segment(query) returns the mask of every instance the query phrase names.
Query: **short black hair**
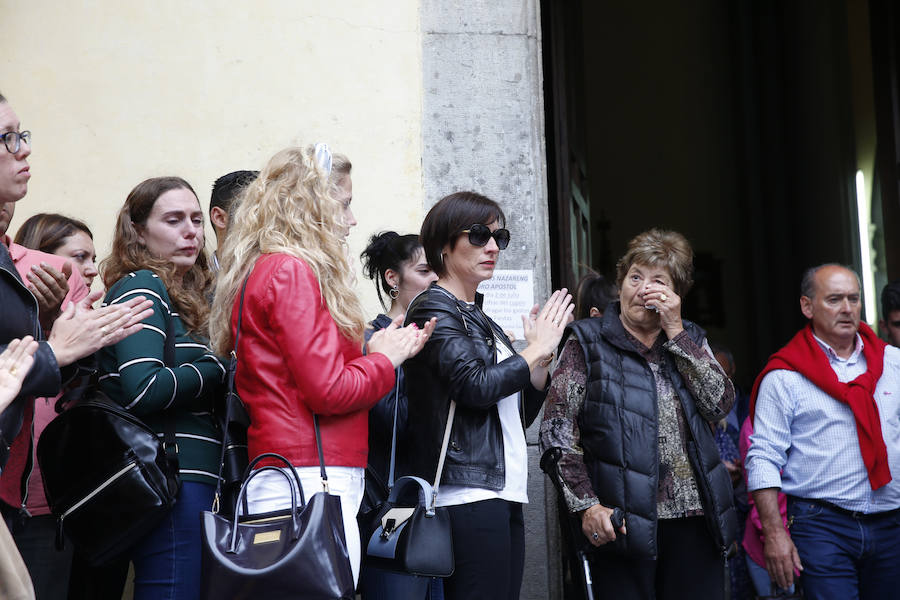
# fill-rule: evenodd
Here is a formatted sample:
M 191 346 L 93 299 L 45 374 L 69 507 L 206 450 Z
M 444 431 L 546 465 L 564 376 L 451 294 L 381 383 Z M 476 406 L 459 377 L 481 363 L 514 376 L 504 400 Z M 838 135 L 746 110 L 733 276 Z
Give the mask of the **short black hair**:
M 453 249 L 460 233 L 473 224 L 489 225 L 498 221 L 501 227 L 505 227 L 505 216 L 499 204 L 483 195 L 469 191 L 453 193 L 441 199 L 429 210 L 422 224 L 420 238 L 428 264 L 439 277 L 444 275 L 446 270 L 443 263 L 442 250 L 448 242 Z
M 215 206 L 221 208 L 227 213 L 231 214 L 231 205 L 233 201 L 243 189 L 257 178 L 259 171 L 240 170 L 229 173 L 217 179 L 213 185 L 209 208 L 210 212 Z
M 590 308 L 595 307 L 601 311 L 605 311 L 607 305 L 617 298 L 617 288 L 609 279 L 593 271 L 589 271 L 579 282 L 577 287 L 575 317 L 577 319 L 583 319 L 590 316 Z
M 882 317 L 886 320 L 888 319 L 891 312 L 900 310 L 900 280 L 896 280 L 884 286 L 881 294 L 882 310 Z

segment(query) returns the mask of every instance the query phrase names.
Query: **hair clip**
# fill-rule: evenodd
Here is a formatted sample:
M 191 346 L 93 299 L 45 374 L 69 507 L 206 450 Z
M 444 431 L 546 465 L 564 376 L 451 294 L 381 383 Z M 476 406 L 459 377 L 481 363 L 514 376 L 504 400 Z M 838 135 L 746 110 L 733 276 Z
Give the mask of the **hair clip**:
M 327 144 L 322 142 L 315 144 L 314 151 L 315 159 L 320 168 L 325 171 L 326 175 L 330 175 L 332 170 L 332 154 Z

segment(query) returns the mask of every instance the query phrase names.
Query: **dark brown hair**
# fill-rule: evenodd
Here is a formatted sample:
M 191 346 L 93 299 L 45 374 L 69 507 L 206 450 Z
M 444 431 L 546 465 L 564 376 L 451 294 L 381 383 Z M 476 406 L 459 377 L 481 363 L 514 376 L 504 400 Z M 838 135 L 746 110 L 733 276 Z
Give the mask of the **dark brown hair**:
M 66 239 L 79 232 L 84 232 L 93 240 L 92 232 L 82 221 L 54 213 L 39 213 L 28 218 L 19 228 L 13 242 L 28 248 L 52 254 L 65 243 Z
M 580 320 L 590 316 L 590 311 L 592 307 L 604 312 L 609 303 L 617 299 L 617 291 L 615 285 L 608 279 L 602 275 L 590 270 L 578 283 L 576 297 L 575 319 Z
M 186 189 L 197 196 L 190 184 L 180 177 L 158 177 L 144 180 L 130 192 L 118 214 L 111 254 L 100 263 L 100 271 L 104 285 L 109 288 L 131 272 L 148 268 L 160 277 L 171 299 L 177 307 L 182 320 L 191 333 L 200 333 L 205 337 L 209 314 L 208 294 L 211 286 L 212 278 L 205 249 L 201 248 L 195 263 L 179 282 L 175 266 L 171 261 L 153 256 L 141 241 L 135 226 L 145 224 L 159 196 L 171 190 Z
M 505 216 L 499 205 L 494 201 L 475 192 L 464 191 L 454 193 L 444 197 L 431 208 L 424 219 L 419 237 L 423 247 L 428 264 L 439 277 L 446 273 L 441 252 L 448 242 L 452 250 L 461 232 L 474 224 L 489 225 L 495 221 L 499 222 L 500 227 L 505 227 Z

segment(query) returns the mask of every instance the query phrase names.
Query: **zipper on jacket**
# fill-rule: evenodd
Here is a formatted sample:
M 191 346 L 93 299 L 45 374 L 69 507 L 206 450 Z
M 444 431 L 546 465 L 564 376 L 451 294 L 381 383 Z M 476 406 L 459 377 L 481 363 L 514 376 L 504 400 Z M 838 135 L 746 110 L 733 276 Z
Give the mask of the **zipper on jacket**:
M 37 327 L 34 331 L 33 336 L 36 341 L 43 341 L 42 329 L 40 325 L 39 316 L 39 304 L 33 293 L 24 284 L 18 273 L 13 273 L 8 269 L 4 267 L 0 267 L 0 269 L 10 275 L 15 282 L 16 283 L 29 294 L 33 301 L 33 305 L 35 318 L 35 323 Z M 14 263 L 10 253 L 10 260 Z
M 59 518 L 60 524 L 68 516 L 101 492 L 103 490 L 111 485 L 116 481 L 132 470 L 139 469 L 139 465 L 135 458 L 124 467 L 112 475 L 107 479 L 64 512 Z
M 27 509 L 28 487 L 35 468 L 37 440 L 35 438 L 35 428 L 36 398 L 31 423 L 31 442 L 28 449 L 31 454 L 30 459 L 30 467 L 27 474 L 24 478 L 24 482 L 22 492 L 21 509 L 28 518 L 32 516 Z

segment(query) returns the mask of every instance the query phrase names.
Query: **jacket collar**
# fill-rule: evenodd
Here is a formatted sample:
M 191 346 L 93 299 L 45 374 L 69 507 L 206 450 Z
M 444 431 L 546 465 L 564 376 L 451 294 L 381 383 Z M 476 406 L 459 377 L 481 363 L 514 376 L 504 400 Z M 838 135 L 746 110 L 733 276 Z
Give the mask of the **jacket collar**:
M 514 353 L 515 351 L 505 333 L 496 326 L 492 322 L 483 311 L 482 307 L 484 298 L 483 294 L 476 292 L 474 305 L 459 299 L 449 291 L 439 285 L 435 281 L 430 284 L 429 290 L 434 290 L 441 293 L 454 302 L 461 313 L 467 315 L 472 321 L 477 323 L 483 328 L 485 333 L 491 334 Z
M 431 282 L 429 289 L 434 289 L 442 293 L 455 302 L 462 309 L 471 311 L 473 309 L 473 305 L 458 298 L 448 290 L 439 285 L 435 282 Z M 484 297 L 482 293 L 476 291 L 474 305 L 481 309 L 483 305 Z

